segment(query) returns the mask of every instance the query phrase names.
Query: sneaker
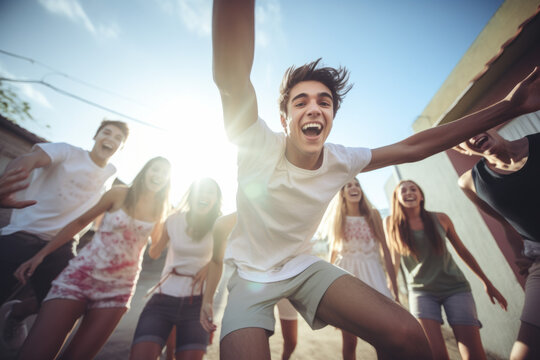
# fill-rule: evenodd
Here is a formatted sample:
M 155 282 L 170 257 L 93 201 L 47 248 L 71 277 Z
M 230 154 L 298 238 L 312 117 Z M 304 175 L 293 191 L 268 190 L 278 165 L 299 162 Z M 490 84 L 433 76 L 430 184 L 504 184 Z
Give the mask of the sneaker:
M 0 341 L 5 349 L 13 350 L 21 347 L 25 340 L 28 334 L 28 328 L 24 321 L 19 321 L 10 316 L 14 305 L 21 302 L 20 300 L 13 300 L 3 304 L 0 308 Z

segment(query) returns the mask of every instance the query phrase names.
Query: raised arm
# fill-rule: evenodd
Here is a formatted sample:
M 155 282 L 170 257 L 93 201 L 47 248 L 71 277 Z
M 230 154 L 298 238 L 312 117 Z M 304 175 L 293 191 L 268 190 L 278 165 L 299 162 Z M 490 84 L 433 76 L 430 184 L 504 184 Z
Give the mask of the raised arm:
M 236 212 L 222 217 L 217 220 L 214 226 L 213 235 L 214 244 L 213 247 L 213 255 L 209 264 L 206 287 L 204 291 L 201 308 L 200 321 L 204 329 L 209 332 L 215 331 L 217 327 L 213 322 L 213 301 L 216 289 L 221 278 L 223 266 L 223 260 L 227 239 L 229 235 L 236 223 Z
M 27 261 L 20 265 L 14 274 L 16 278 L 24 284 L 25 284 L 28 278 L 31 277 L 37 267 L 42 262 L 45 257 L 69 241 L 99 215 L 112 208 L 114 204 L 121 196 L 125 196 L 125 191 L 122 192 L 123 189 L 113 188 L 103 195 L 97 204 L 85 213 L 67 225 L 49 241 L 50 242 L 31 258 Z
M 449 123 L 419 132 L 397 143 L 372 150 L 372 158 L 370 164 L 362 171 L 369 171 L 387 166 L 410 162 L 418 161 L 450 148 L 472 137 L 497 125 L 521 115 L 540 110 L 540 82 L 539 69 L 535 68 L 533 72 L 518 84 L 514 88 L 505 98 L 490 106 Z
M 486 292 L 490 298 L 491 302 L 495 305 L 495 299 L 498 303 L 505 311 L 507 308 L 507 301 L 503 296 L 493 285 L 487 277 L 473 256 L 465 246 L 459 237 L 450 218 L 445 213 L 436 213 L 439 221 L 445 230 L 448 239 L 460 257 L 467 265 L 480 279 L 484 285 Z
M 255 91 L 250 80 L 250 75 L 253 62 L 255 33 L 254 26 L 254 0 L 214 0 L 213 11 L 213 72 L 214 80 L 220 91 L 226 132 L 229 138 L 233 138 L 256 121 L 258 114 L 257 104 Z

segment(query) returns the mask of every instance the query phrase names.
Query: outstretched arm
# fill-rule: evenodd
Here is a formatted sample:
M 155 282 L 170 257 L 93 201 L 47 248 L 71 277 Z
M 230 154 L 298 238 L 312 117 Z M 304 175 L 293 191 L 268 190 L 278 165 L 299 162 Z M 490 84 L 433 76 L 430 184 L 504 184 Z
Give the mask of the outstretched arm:
M 50 242 L 31 258 L 27 261 L 20 265 L 14 274 L 16 278 L 24 284 L 26 283 L 27 279 L 31 277 L 35 270 L 41 263 L 45 257 L 69 241 L 79 232 L 83 229 L 93 220 L 99 215 L 112 208 L 114 204 L 121 196 L 125 196 L 125 191 L 122 192 L 123 189 L 113 188 L 103 195 L 97 204 L 85 213 L 67 225 L 49 241 Z
M 215 331 L 217 328 L 213 321 L 213 301 L 216 289 L 221 278 L 223 266 L 223 260 L 227 239 L 229 235 L 236 223 L 236 212 L 222 217 L 217 220 L 214 226 L 213 235 L 214 242 L 213 251 L 213 255 L 208 268 L 207 281 L 205 290 L 203 296 L 201 308 L 200 319 L 201 324 L 206 331 L 211 332 Z
M 497 125 L 521 115 L 540 110 L 540 70 L 536 67 L 530 75 L 518 84 L 514 88 L 504 99 L 488 107 L 449 123 L 428 129 L 413 135 L 400 142 L 372 150 L 372 162 L 362 171 L 369 171 L 387 166 L 410 162 L 418 161 L 450 148 L 472 137 Z
M 233 138 L 256 121 L 258 114 L 256 96 L 255 91 L 250 80 L 250 75 L 253 62 L 255 33 L 254 26 L 254 0 L 215 0 L 213 7 L 213 27 L 212 31 L 213 47 L 213 72 L 214 80 L 219 89 L 221 95 L 225 127 L 229 138 Z
M 453 224 L 449 217 L 443 213 L 437 213 L 438 220 L 446 231 L 446 235 L 452 245 L 455 249 L 457 253 L 473 272 L 480 278 L 484 285 L 486 291 L 492 303 L 495 304 L 495 299 L 498 303 L 505 311 L 507 308 L 507 302 L 503 295 L 496 289 L 484 273 L 472 254 L 467 249 L 457 234 Z

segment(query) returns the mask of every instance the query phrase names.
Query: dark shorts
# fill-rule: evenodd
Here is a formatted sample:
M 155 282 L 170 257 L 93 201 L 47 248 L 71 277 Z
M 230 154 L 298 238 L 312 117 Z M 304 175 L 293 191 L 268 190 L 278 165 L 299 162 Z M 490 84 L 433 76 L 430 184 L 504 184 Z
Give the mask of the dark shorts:
M 0 236 L 0 302 L 4 302 L 13 292 L 16 289 L 18 281 L 13 274 L 18 267 L 24 262 L 28 260 L 49 243 L 35 235 L 23 232 L 17 232 L 12 234 Z M 51 287 L 51 283 L 67 265 L 70 259 L 74 257 L 75 253 L 74 248 L 74 242 L 70 241 L 47 256 L 37 268 L 33 275 L 30 279 L 30 283 L 39 302 L 43 300 Z
M 200 313 L 202 298 L 201 296 L 187 297 L 175 297 L 163 294 L 154 294 L 145 306 L 139 318 L 134 337 L 133 344 L 144 342 L 153 342 L 159 344 L 162 348 L 166 343 L 173 326 L 176 326 L 176 347 L 175 352 L 191 350 L 201 350 L 206 351 L 209 340 L 209 333 L 205 331 L 200 322 Z

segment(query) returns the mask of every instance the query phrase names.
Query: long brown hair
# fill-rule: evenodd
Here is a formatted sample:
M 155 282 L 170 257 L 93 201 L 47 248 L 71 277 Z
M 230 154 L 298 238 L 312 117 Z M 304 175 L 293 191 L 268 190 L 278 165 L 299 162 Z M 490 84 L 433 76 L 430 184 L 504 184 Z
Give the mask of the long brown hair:
M 344 230 L 346 221 L 347 209 L 347 205 L 344 194 L 347 184 L 344 185 L 336 196 L 335 202 L 335 207 L 333 211 L 333 216 L 331 216 L 331 224 L 329 228 L 330 246 L 330 251 L 339 251 L 342 245 L 344 237 Z M 380 215 L 378 211 L 371 203 L 360 186 L 362 197 L 358 204 L 360 215 L 365 218 L 373 236 L 380 242 L 385 241 Z M 355 180 L 359 183 L 355 177 Z
M 425 210 L 425 198 L 424 193 L 417 183 L 411 180 L 401 180 L 394 190 L 392 196 L 391 213 L 388 228 L 389 242 L 392 249 L 402 255 L 408 256 L 411 255 L 417 259 L 419 254 L 419 249 L 415 248 L 412 238 L 412 232 L 408 222 L 407 215 L 398 199 L 399 189 L 404 182 L 409 182 L 415 185 L 418 189 L 422 197 L 420 204 L 420 216 L 424 227 L 424 231 L 434 249 L 437 254 L 441 254 L 444 247 L 444 241 L 437 230 L 432 213 Z
M 190 236 L 193 240 L 201 240 L 212 228 L 217 218 L 221 216 L 222 194 L 221 190 L 217 182 L 211 178 L 203 178 L 193 182 L 184 196 L 177 210 L 186 213 L 187 231 Z M 198 216 L 193 211 L 193 204 L 198 201 L 200 190 L 209 185 L 215 186 L 217 193 L 217 199 L 212 209 L 208 213 L 203 216 Z
M 133 212 L 138 200 L 145 189 L 145 177 L 148 170 L 154 163 L 161 161 L 166 162 L 170 168 L 170 163 L 166 158 L 158 156 L 149 160 L 139 172 L 134 179 L 131 185 L 128 189 L 128 192 L 124 201 L 124 205 L 129 211 Z M 171 183 L 169 178 L 166 185 L 159 191 L 155 195 L 155 200 L 153 204 L 152 214 L 156 220 L 162 220 L 166 215 L 166 211 L 168 208 L 168 202 Z

